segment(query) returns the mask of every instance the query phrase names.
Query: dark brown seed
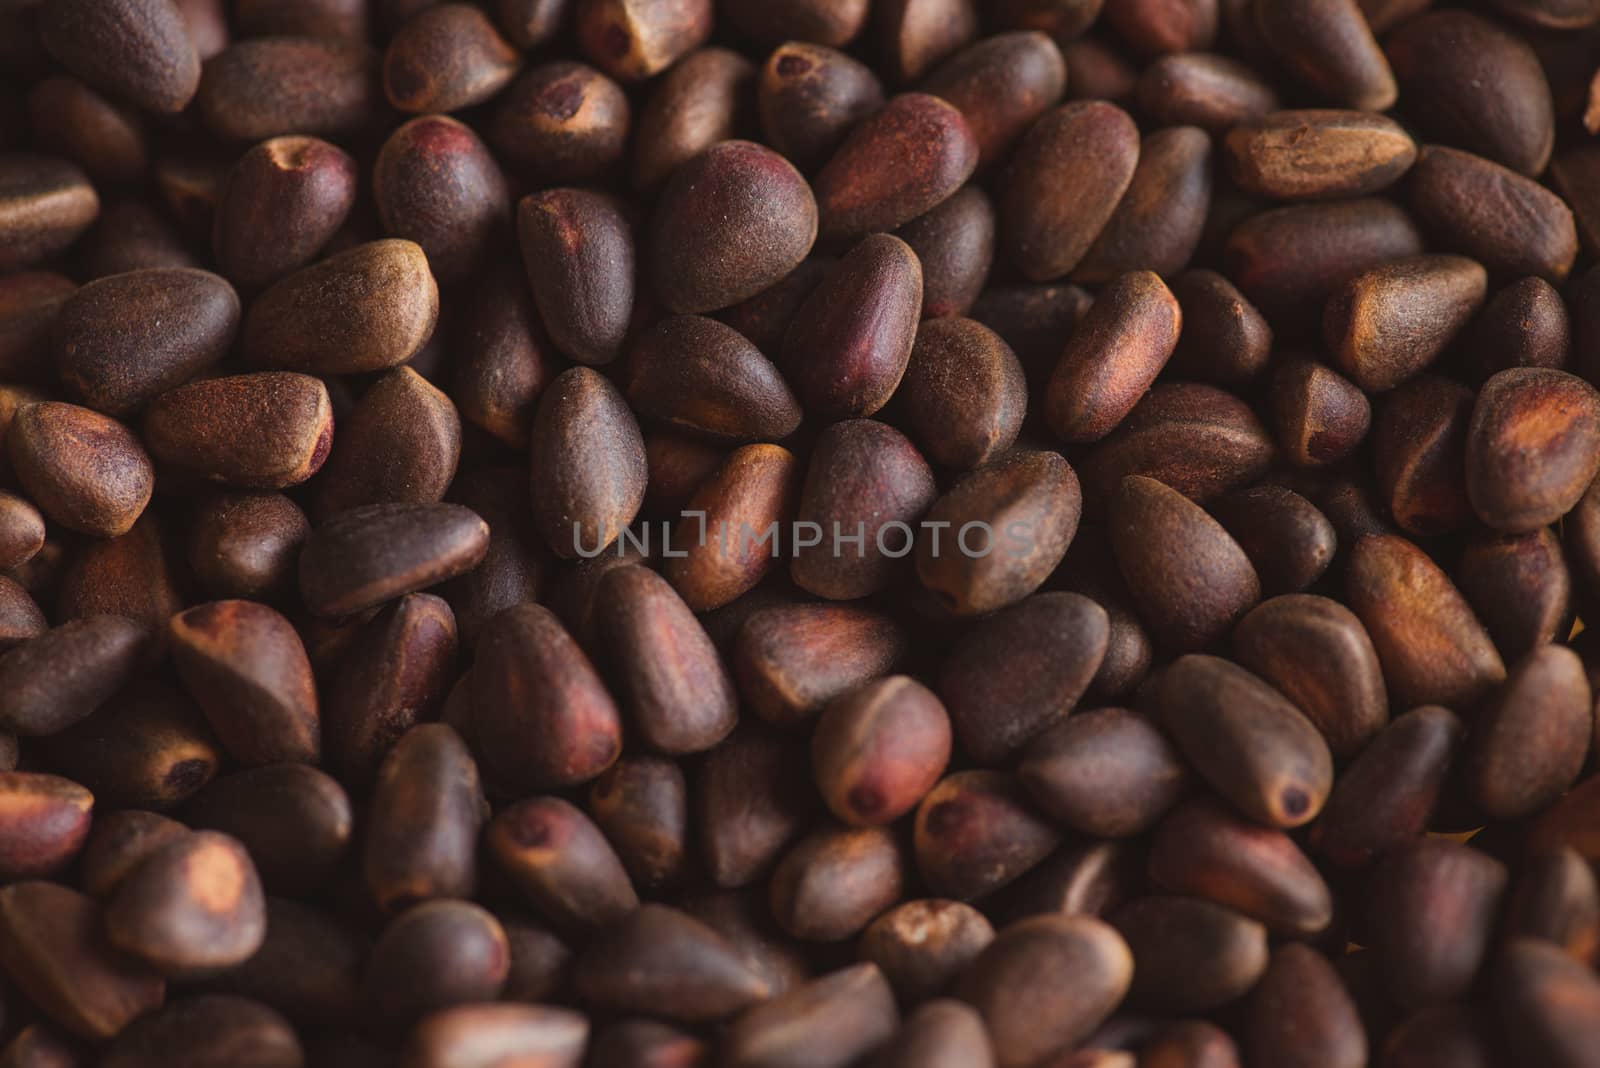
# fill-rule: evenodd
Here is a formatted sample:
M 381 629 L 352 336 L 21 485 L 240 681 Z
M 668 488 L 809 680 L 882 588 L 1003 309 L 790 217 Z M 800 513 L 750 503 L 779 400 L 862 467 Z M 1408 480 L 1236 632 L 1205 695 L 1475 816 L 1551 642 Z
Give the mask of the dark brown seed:
M 328 759 L 348 782 L 369 783 L 382 758 L 394 741 L 418 721 L 429 719 L 439 710 L 456 669 L 457 628 L 454 614 L 445 600 L 429 594 L 409 594 L 385 609 L 363 627 L 347 653 L 339 673 L 328 687 L 323 714 Z
M 964 752 L 979 763 L 1003 764 L 1072 711 L 1097 673 L 1109 644 L 1109 622 L 1105 610 L 1087 598 L 1074 593 L 1052 592 L 1031 596 L 975 625 L 944 655 L 937 689 L 947 705 Z
M 808 767 L 796 760 L 785 737 L 756 727 L 743 727 L 706 756 L 695 791 L 698 804 L 696 822 L 710 877 L 720 887 L 746 886 L 759 877 L 820 808 Z
M 1161 382 L 1145 395 L 1111 435 L 1089 454 L 1084 465 L 1085 488 L 1091 514 L 1103 510 L 1126 476 L 1139 475 L 1155 479 L 1200 502 L 1261 477 L 1274 457 L 1273 442 L 1248 405 L 1228 391 L 1197 383 Z
M 1059 101 L 1067 83 L 1067 67 L 1054 41 L 1040 32 L 1013 32 L 989 36 L 959 52 L 933 72 L 922 84 L 923 90 L 948 101 L 962 112 L 979 146 L 980 166 L 993 162 L 1047 110 Z
M 1152 723 L 1140 715 L 1123 709 L 1108 708 L 1072 715 L 1038 737 L 1024 752 L 1017 772 L 1033 801 L 1051 818 L 1099 839 L 1137 835 L 1150 828 L 1177 799 L 1187 779 L 1175 749 Z
M 1138 132 L 1131 118 L 1114 104 L 1093 101 L 1068 104 L 1047 113 L 1029 129 L 1015 153 L 1000 206 L 1002 244 L 1015 265 L 1031 280 L 1044 281 L 1064 276 L 1082 261 L 1112 217 L 1134 175 L 1140 152 Z
M 823 710 L 811 741 L 812 764 L 819 791 L 837 818 L 857 826 L 886 825 L 915 807 L 941 777 L 951 753 L 951 722 L 940 700 L 922 685 L 904 676 L 892 676 L 835 699 Z
M 1440 838 L 1422 838 L 1388 855 L 1374 873 L 1369 902 L 1367 943 L 1394 1003 L 1408 1008 L 1455 998 L 1466 992 L 1486 958 L 1507 874 L 1503 864 L 1467 845 Z
M 900 571 L 898 561 L 908 554 L 913 538 L 912 527 L 929 508 L 937 489 L 929 466 L 903 434 L 879 422 L 862 419 L 835 423 L 817 439 L 800 499 L 791 574 L 796 584 L 809 592 L 835 600 L 855 599 L 886 588 Z
M 115 0 L 106 4 L 87 0 L 65 0 L 40 13 L 39 38 L 55 59 L 88 82 L 153 112 L 172 114 L 182 111 L 195 94 L 200 80 L 200 60 L 186 25 L 175 4 L 161 0 Z
M 1382 1065 L 1386 1068 L 1490 1068 L 1499 1062 L 1498 1040 L 1491 1034 L 1492 1018 L 1478 1006 L 1465 1003 L 1433 1005 L 1418 1010 L 1395 1026 L 1384 1044 Z
M 1567 29 L 1577 29 L 1592 25 L 1600 19 L 1600 7 L 1592 0 L 1492 0 L 1491 6 L 1505 14 L 1535 27 Z
M 316 615 L 332 619 L 351 616 L 469 571 L 483 559 L 488 543 L 488 526 L 477 514 L 461 506 L 442 503 L 401 503 L 366 506 L 344 512 L 310 532 L 299 560 L 299 588 L 307 608 Z
M 413 120 L 399 127 L 385 140 L 374 165 L 373 179 L 377 214 L 387 235 L 414 241 L 423 251 L 434 274 L 445 283 L 462 280 L 503 240 L 510 213 L 510 195 L 507 184 L 489 151 L 470 128 L 446 116 L 432 115 Z M 454 9 L 466 5 L 443 5 Z
M 53 736 L 44 746 L 53 766 L 94 792 L 103 808 L 124 805 L 163 810 L 180 803 L 212 779 L 225 757 L 196 704 L 164 684 L 147 683 L 131 686 L 84 721 Z
M 116 616 L 96 616 L 66 623 L 16 645 L 0 656 L 0 729 L 24 736 L 52 735 L 84 719 L 126 684 L 138 667 L 147 641 L 147 630 L 137 622 Z
M 742 701 L 762 718 L 778 725 L 800 723 L 816 714 L 829 701 L 889 672 L 906 648 L 907 636 L 892 619 L 852 605 L 809 604 L 771 607 L 751 615 L 739 631 L 731 658 Z
M 30 502 L 14 494 L 0 490 L 0 570 L 8 571 L 26 563 L 34 557 L 44 545 L 46 534 L 44 518 Z
M 856 126 L 817 175 L 815 186 L 824 237 L 833 240 L 853 239 L 872 232 L 892 230 L 926 213 L 958 191 L 977 167 L 979 148 L 973 132 L 958 109 L 944 100 L 922 93 L 907 93 L 891 98 L 885 106 Z
M 1475 513 L 1493 528 L 1512 534 L 1533 531 L 1559 518 L 1574 507 L 1600 467 L 1600 394 L 1581 378 L 1549 368 L 1513 368 L 1495 374 L 1485 383 L 1474 406 L 1466 444 L 1466 485 Z
M 0 653 L 45 633 L 48 628 L 47 620 L 37 604 L 23 587 L 11 578 L 0 575 Z
M 783 279 L 808 255 L 817 235 L 817 203 L 804 179 L 786 159 L 764 147 L 745 141 L 728 141 L 712 147 L 675 169 L 657 203 L 652 226 L 647 270 L 660 300 L 673 313 L 700 313 L 728 307 L 757 294 Z M 907 221 L 920 210 L 890 224 Z
M 1217 657 L 1192 654 L 1180 658 L 1162 674 L 1157 697 L 1161 724 L 1202 777 L 1246 815 L 1270 826 L 1287 829 L 1303 825 L 1316 817 L 1327 798 L 1333 781 L 1332 756 L 1317 728 L 1285 697 L 1250 672 Z
M 865 929 L 859 942 L 859 957 L 878 965 L 904 1004 L 916 1004 L 936 995 L 966 970 L 995 937 L 995 930 L 981 911 L 960 902 L 940 899 L 918 899 L 905 902 L 882 914 Z
M 1245 1045 L 1252 1064 L 1315 1066 L 1319 1068 L 1362 1068 L 1369 1063 L 1367 1039 L 1357 1007 L 1336 970 L 1322 954 L 1306 945 L 1291 943 L 1276 949 L 1251 999 Z
M 59 310 L 77 289 L 77 284 L 63 275 L 48 271 L 19 271 L 0 277 L 0 373 L 10 382 L 42 382 L 48 377 L 49 351 L 54 326 Z
M 1127 943 L 1133 959 L 1133 976 L 1128 998 L 1134 1003 L 1164 1014 L 1198 1013 L 1213 1010 L 1239 999 L 1258 983 L 1268 964 L 1267 932 L 1262 925 L 1232 910 L 1202 899 L 1149 895 L 1113 912 L 1111 921 Z
M 543 322 L 560 351 L 581 363 L 598 365 L 610 362 L 618 354 L 627 332 L 634 305 L 635 250 L 631 227 L 617 202 L 604 195 L 580 190 L 551 190 L 522 199 L 518 209 L 518 233 L 530 285 Z
M 187 689 L 194 695 L 230 756 L 249 766 L 285 761 L 316 762 L 320 751 L 320 731 L 315 684 L 303 644 L 288 621 L 268 606 L 248 601 L 220 601 L 191 608 L 173 617 L 169 630 L 174 657 Z
M 1554 140 L 1555 125 L 1549 85 L 1534 50 L 1524 40 L 1499 28 L 1495 23 L 1467 11 L 1442 11 L 1424 14 L 1401 24 L 1386 40 L 1385 51 L 1399 82 L 1405 111 L 1428 139 L 1474 152 L 1530 177 L 1538 177 L 1549 161 Z
M 1338 544 L 1335 529 L 1326 516 L 1304 497 L 1284 487 L 1265 484 L 1230 494 L 1214 502 L 1209 509 L 1243 548 L 1260 577 L 1265 595 L 1301 592 L 1317 581 L 1331 564 Z
M 644 417 L 660 420 L 671 427 L 720 440 L 737 441 L 783 440 L 795 431 L 801 423 L 800 406 L 776 367 L 744 335 L 718 321 L 698 316 L 667 317 L 640 336 L 630 349 L 627 394 L 632 407 Z
M 1594 730 L 1593 699 L 1582 661 L 1569 647 L 1544 644 L 1514 666 L 1501 689 L 1474 719 L 1464 758 L 1464 776 L 1479 809 L 1492 820 L 1504 821 L 1532 814 L 1547 806 L 1577 780 Z
M 1144 139 L 1133 175 L 1117 207 L 1072 273 L 1073 280 L 1086 284 L 1108 282 L 1129 271 L 1146 269 L 1168 277 L 1182 270 L 1197 250 L 1210 204 L 1212 185 L 1211 146 L 1209 137 L 1198 127 L 1180 127 L 1154 131 Z
M 1149 625 L 1161 641 L 1178 650 L 1199 650 L 1215 642 L 1260 599 L 1260 583 L 1247 555 L 1225 529 L 1196 504 L 1166 485 L 1142 476 L 1125 477 L 1110 507 L 1110 536 L 1123 577 Z
M 1180 305 L 1183 329 L 1168 366 L 1179 375 L 1199 377 L 1227 385 L 1239 385 L 1254 378 L 1268 364 L 1274 333 L 1256 308 L 1223 276 L 1207 269 L 1185 271 L 1172 282 L 1172 290 Z
M 1018 781 L 1008 773 L 976 769 L 947 775 L 923 800 L 916 813 L 914 840 L 917 865 L 928 886 L 935 892 L 960 900 L 973 900 L 999 889 L 1038 864 L 1059 844 L 1059 834 L 1028 808 Z
M 125 199 L 108 205 L 83 243 L 79 258 L 84 276 L 96 278 L 137 270 L 156 269 L 197 268 L 200 262 L 190 251 L 187 234 L 180 234 L 177 228 L 157 206 L 145 201 Z
M 281 36 L 302 36 L 365 39 L 368 29 L 368 3 L 364 0 L 259 0 L 238 0 L 234 5 L 235 22 L 240 35 L 248 37 Z
M 1015 602 L 1034 590 L 1060 560 L 1075 533 L 1081 512 L 1081 493 L 1075 473 L 1057 453 L 1016 450 L 966 476 L 934 504 L 922 526 L 929 537 L 918 537 L 917 569 L 924 586 L 938 595 L 944 607 L 958 615 L 982 614 Z M 938 537 L 945 528 L 955 532 L 954 546 Z M 968 533 L 976 528 L 985 537 L 970 545 Z M 1002 554 L 995 536 L 1002 532 L 1007 544 Z
M 1140 109 L 1162 125 L 1196 125 L 1219 137 L 1237 124 L 1277 111 L 1280 102 L 1271 85 L 1254 69 L 1228 56 L 1198 52 L 1164 55 L 1145 68 L 1139 79 L 1137 90 Z
M 896 395 L 896 413 L 935 463 L 962 470 L 981 466 L 1008 450 L 1020 432 L 1027 405 L 1027 387 L 1022 367 L 1010 347 L 990 329 L 968 318 L 926 319 L 919 328 L 905 376 Z
M 612 843 L 634 883 L 647 890 L 657 890 L 677 883 L 686 869 L 688 811 L 687 786 L 683 770 L 669 759 L 646 756 L 623 758 L 595 781 L 589 792 L 588 805 L 592 818 Z
M 265 935 L 266 916 L 262 889 L 249 854 L 238 840 L 217 832 L 199 831 L 169 843 L 150 855 L 120 881 L 105 911 L 105 928 L 111 945 L 141 960 L 168 978 L 192 978 L 212 974 L 246 961 L 259 947 Z
M 1393 184 L 1411 167 L 1417 156 L 1417 146 L 1401 126 L 1386 117 L 1358 111 L 1304 110 L 1276 112 L 1242 123 L 1228 132 L 1225 143 L 1230 174 L 1238 187 L 1247 194 L 1289 200 L 1371 195 Z
M 1600 797 L 1600 776 L 1590 776 L 1582 781 L 1541 815 L 1527 835 L 1526 847 L 1530 856 L 1570 846 L 1591 862 L 1600 854 L 1600 844 L 1593 834 L 1596 799 Z
M 392 919 L 367 956 L 361 998 L 368 1010 L 387 1026 L 403 1026 L 422 1015 L 459 1005 L 496 1000 L 506 982 L 510 965 L 510 945 L 500 923 L 489 913 L 471 902 L 442 900 L 421 903 Z
M 1349 279 L 1389 261 L 1422 253 L 1423 239 L 1406 213 L 1391 201 L 1373 198 L 1288 206 L 1252 215 L 1231 232 L 1224 251 L 1226 273 L 1278 329 L 1304 327 L 1320 320 L 1326 298 Z M 1290 6 L 1302 0 L 1289 0 Z
M 1529 276 L 1506 285 L 1490 298 L 1463 339 L 1478 375 L 1487 377 L 1499 371 L 1515 367 L 1543 367 L 1561 369 L 1567 366 L 1571 347 L 1571 328 L 1566 306 L 1558 292 L 1545 279 Z
M 1107 1019 L 1126 994 L 1133 976 L 1134 961 L 1123 938 L 1107 924 L 1090 916 L 1054 915 L 1026 919 L 1003 930 L 959 979 L 955 994 L 981 1012 L 994 1045 L 996 1063 L 1003 1068 L 1017 1068 L 1046 1063 L 1050 1053 L 1078 1046 Z
M 1270 388 L 1271 413 L 1278 442 L 1291 461 L 1305 467 L 1336 463 L 1350 454 L 1366 436 L 1373 417 L 1369 398 L 1353 383 L 1324 364 L 1302 358 L 1292 358 L 1282 362 L 1272 376 Z
M 1182 316 L 1177 300 L 1156 273 L 1137 271 L 1119 277 L 1102 291 L 1071 336 L 1049 383 L 1045 400 L 1047 417 L 1053 432 L 1072 444 L 1100 441 L 1126 417 L 1151 386 L 1177 344 Z
M 311 527 L 300 507 L 280 494 L 223 494 L 203 501 L 191 519 L 188 563 L 205 590 L 215 597 L 272 600 L 292 588 L 299 550 Z
M 253 364 L 323 374 L 351 374 L 385 369 L 409 361 L 431 337 L 438 314 L 438 288 L 421 247 L 410 241 L 391 239 L 360 244 L 291 274 L 268 289 L 250 306 L 239 346 L 243 357 Z
M 626 1012 L 645 1012 L 687 1023 L 720 1020 L 769 995 L 768 985 L 740 959 L 734 947 L 710 927 L 679 910 L 649 903 L 603 931 L 579 959 L 573 980 L 582 998 L 598 1007 Z
M 1058 360 L 1062 342 L 1092 303 L 1091 295 L 1078 286 L 1062 284 L 994 287 L 987 290 L 974 305 L 971 317 L 992 329 L 1016 351 L 1025 371 L 1031 393 L 1041 389 Z
M 856 245 L 828 274 L 798 310 L 784 342 L 781 364 L 806 408 L 815 416 L 827 421 L 871 415 L 883 407 L 899 385 L 911 354 L 922 312 L 922 269 L 915 253 L 898 237 L 877 233 Z
M 502 911 L 499 917 L 508 939 L 511 957 L 510 969 L 503 995 L 504 1000 L 541 1004 L 566 982 L 572 954 L 566 945 L 543 926 L 529 919 Z
M 776 444 L 747 445 L 735 451 L 693 495 L 682 517 L 672 529 L 663 573 L 693 611 L 706 611 L 728 604 L 757 585 L 792 547 L 782 531 L 792 518 L 799 480 L 798 462 L 792 453 Z
M 79 783 L 54 775 L 8 771 L 0 773 L 0 876 L 8 882 L 48 876 L 67 864 L 80 852 L 88 835 L 95 797 Z
M 577 39 L 583 52 L 612 76 L 624 81 L 640 81 L 658 74 L 705 42 L 713 27 L 712 0 L 670 0 L 664 3 L 642 3 L 638 0 L 581 0 L 576 11 Z
M 1434 807 L 1463 730 L 1459 722 L 1446 708 L 1425 706 L 1402 715 L 1381 731 L 1338 779 L 1320 820 L 1311 829 L 1311 844 L 1316 851 L 1341 866 L 1356 867 L 1421 835 L 1433 816 Z
M 1286 833 L 1243 819 L 1216 802 L 1198 798 L 1181 805 L 1160 821 L 1150 849 L 1149 874 L 1154 882 L 1169 892 L 1206 899 L 1236 910 L 1263 923 L 1276 935 L 1294 938 L 1315 936 L 1327 928 L 1334 917 L 1333 895 L 1314 865 Z
M 893 1040 L 879 1054 L 875 1063 L 883 1068 L 950 1068 L 993 1068 L 995 1062 L 991 1043 L 982 1017 L 970 1006 L 948 999 L 938 999 L 923 1005 L 909 1015 Z
M 1555 190 L 1573 210 L 1580 239 L 1584 248 L 1591 251 L 1600 246 L 1600 213 L 1596 198 L 1600 193 L 1600 154 L 1580 147 L 1563 152 L 1552 161 L 1549 168 L 1549 177 Z
M 988 279 L 995 252 L 996 219 L 992 202 L 980 187 L 970 184 L 927 213 L 901 227 L 896 233 L 915 253 L 923 269 L 923 314 L 924 319 L 967 315 Z
M 903 82 L 916 81 L 947 57 L 963 48 L 977 36 L 979 8 L 972 0 L 890 0 L 884 7 L 874 9 L 874 21 L 881 52 L 894 79 Z
M 160 394 L 187 381 L 221 357 L 232 344 L 240 319 L 239 298 L 230 285 L 217 275 L 193 269 L 151 269 L 98 279 L 81 288 L 63 305 L 55 326 L 55 342 L 62 379 L 89 407 L 116 416 L 126 416 Z
M 406 22 L 390 42 L 383 63 L 383 86 L 389 102 L 400 111 L 414 113 L 455 111 L 491 99 L 513 78 L 519 64 L 519 54 L 503 40 L 485 12 L 467 3 L 447 3 L 428 7 Z
M 408 366 L 385 373 L 367 389 L 340 427 L 336 442 L 317 486 L 318 511 L 325 517 L 363 505 L 390 503 L 434 503 L 443 498 L 455 474 L 460 450 L 461 427 L 459 417 L 451 400 Z
M 1450 532 L 1472 519 L 1467 490 L 1465 456 L 1473 399 L 1471 391 L 1454 380 L 1428 373 L 1403 385 L 1386 398 L 1377 418 L 1372 440 L 1380 489 L 1396 524 L 1407 532 L 1427 536 Z
M 481 1003 L 459 1006 L 430 1015 L 417 1024 L 408 1040 L 405 1063 L 420 1068 L 486 1068 L 503 1060 L 523 1061 L 540 1068 L 577 1068 L 583 1057 L 590 1030 L 586 1016 L 568 1009 L 539 1005 Z
M 1105 17 L 1111 28 L 1137 52 L 1146 55 L 1200 51 L 1210 47 L 1217 34 L 1219 15 L 1217 0 L 1110 0 L 1105 9 Z
M 778 0 L 773 3 L 754 6 L 738 5 L 722 8 L 719 13 L 746 35 L 763 43 L 771 44 L 786 40 L 814 42 L 836 48 L 849 43 L 862 30 L 868 16 L 869 0 Z
M 541 606 L 525 603 L 500 614 L 484 629 L 472 675 L 473 703 L 471 734 L 491 789 L 516 797 L 537 790 L 572 786 L 592 779 L 613 763 L 621 750 L 621 725 L 618 710 L 592 666 L 552 613 Z
M 109 1068 L 156 1068 L 163 1065 L 201 1065 L 220 1062 L 243 1068 L 298 1068 L 305 1063 L 305 1054 L 294 1029 L 279 1013 L 264 1004 L 241 997 L 207 994 L 177 1000 L 131 1024 L 109 1047 L 101 1063 Z
M 1595 1021 L 1600 1009 L 1600 986 L 1589 967 L 1574 961 L 1555 947 L 1535 940 L 1519 938 L 1510 942 L 1493 970 L 1493 990 L 1496 1006 L 1511 1048 L 1518 1060 L 1579 1068 L 1592 1059 L 1600 1033 Z
M 1351 549 L 1346 578 L 1347 603 L 1363 621 L 1376 648 L 1391 695 L 1402 707 L 1429 704 L 1466 707 L 1505 679 L 1505 666 L 1485 630 L 1450 579 L 1420 548 L 1395 535 L 1378 535 L 1361 538 Z
M 1205 1020 L 1189 1019 L 1173 1022 L 1161 1027 L 1139 1048 L 1139 1063 L 1147 1068 L 1234 1068 L 1241 1063 L 1237 1046 L 1226 1030 Z M 1123 1068 L 1116 1060 L 1105 1062 L 1091 1060 L 1086 1067 L 1069 1062 L 1063 1068 Z M 1106 1057 L 1113 1058 L 1121 1055 L 1109 1052 Z
M 1482 265 L 1458 256 L 1428 255 L 1396 261 L 1355 276 L 1331 295 L 1324 318 L 1324 338 L 1337 366 L 1368 392 L 1380 392 L 1401 384 L 1432 363 L 1476 313 L 1485 298 L 1487 279 Z
M 369 806 L 370 817 L 365 832 L 363 869 L 366 885 L 380 908 L 392 912 L 414 903 L 439 897 L 469 897 L 474 889 L 476 849 L 485 807 L 476 767 L 461 737 L 446 724 L 425 723 L 412 728 L 390 750 L 379 769 Z
M 169 563 L 171 547 L 157 526 L 155 514 L 146 514 L 123 536 L 87 544 L 69 560 L 59 579 L 56 613 L 62 621 L 104 614 L 121 616 L 136 621 L 158 637 L 149 651 L 152 657 L 159 655 L 161 643 L 159 636 L 171 615 L 183 608 L 183 599 L 174 581 L 174 572 Z
M 784 856 L 770 877 L 769 896 L 772 912 L 781 927 L 794 937 L 813 942 L 835 942 L 855 936 L 877 915 L 903 898 L 908 866 L 894 832 L 884 827 L 851 828 L 827 825 L 796 842 Z
M 17 411 L 5 436 L 12 468 L 27 495 L 51 521 L 73 530 L 103 538 L 126 534 L 143 511 L 153 491 L 154 473 L 149 459 L 138 440 L 123 424 L 86 408 L 59 402 L 24 404 Z
M 80 1068 L 82 1051 L 78 1045 L 49 1025 L 36 1023 L 21 1028 L 0 1052 L 0 1062 L 11 1068 Z
M 238 840 L 247 849 L 266 888 L 272 892 L 305 897 L 323 888 L 344 858 L 351 841 L 353 818 L 350 800 L 336 779 L 306 764 L 284 763 L 244 770 L 214 780 L 187 802 L 183 814 L 190 826 L 222 832 Z
M 543 393 L 534 418 L 532 452 L 534 478 L 532 488 L 535 516 L 545 540 L 559 556 L 591 558 L 606 550 L 634 518 L 643 502 L 647 465 L 642 434 L 622 395 L 606 378 L 587 368 L 572 368 L 557 377 Z
M 486 553 L 478 566 L 444 586 L 441 591 L 453 610 L 463 647 L 474 647 L 486 623 L 502 610 L 539 597 L 544 590 L 551 560 L 534 527 L 527 477 L 522 469 L 510 465 L 470 469 L 459 474 L 453 485 L 453 498 L 482 516 L 491 529 Z M 618 562 L 617 555 L 601 559 Z
M 1389 709 L 1379 657 L 1361 621 L 1343 605 L 1322 596 L 1293 594 L 1270 598 L 1246 615 L 1234 630 L 1233 649 L 1240 663 L 1266 680 L 1294 702 L 1323 735 L 1335 756 L 1346 757 L 1356 755 L 1388 723 Z
M 94 222 L 100 212 L 100 201 L 86 175 L 77 166 L 55 157 L 9 153 L 0 158 L 0 253 L 0 270 L 11 271 L 29 266 L 65 250 Z
M 733 728 L 738 718 L 733 686 L 707 633 L 670 584 L 654 571 L 641 567 L 621 567 L 608 572 L 598 586 L 596 624 L 599 636 L 609 650 L 616 683 L 628 707 L 633 725 L 649 745 L 669 755 L 705 751 L 720 742 Z
M 599 830 L 580 809 L 556 797 L 531 798 L 503 810 L 491 823 L 484 838 L 488 850 L 516 888 L 541 915 L 560 928 L 587 931 L 609 926 L 638 908 L 638 898 L 617 855 Z
M 541 331 L 523 272 L 504 263 L 486 273 L 468 307 L 448 391 L 463 418 L 503 442 L 520 449 L 529 439 L 537 398 L 560 370 L 554 350 Z
M 218 198 L 212 232 L 212 244 L 220 271 L 242 288 L 260 288 L 309 263 L 343 225 L 357 197 L 357 162 L 338 147 L 313 137 L 285 136 L 266 140 L 247 151 L 232 168 Z
M 1463 548 L 1457 571 L 1457 582 L 1466 598 L 1485 625 L 1505 659 L 1515 661 L 1544 644 L 1569 634 L 1571 627 L 1571 578 L 1558 536 L 1549 527 L 1528 534 L 1504 535 L 1486 532 L 1477 535 Z
M 1493 272 L 1514 275 L 1536 275 L 1556 284 L 1566 279 L 1579 249 L 1576 225 L 1568 205 L 1546 188 L 1499 164 L 1457 149 L 1424 145 L 1408 178 L 1409 205 L 1422 223 L 1445 245 L 1472 257 Z
M 1591 965 L 1600 946 L 1600 890 L 1593 869 L 1574 849 L 1565 848 L 1536 856 L 1527 863 L 1516 881 L 1507 914 L 1507 925 L 1513 936 L 1540 938 L 1559 946 L 1577 960 Z
M 600 176 L 623 158 L 630 124 L 630 110 L 626 94 L 613 80 L 586 64 L 561 60 L 536 65 L 511 84 L 501 95 L 483 132 L 498 157 L 514 170 L 534 174 L 551 183 L 579 182 Z
M 650 191 L 658 187 L 676 167 L 716 143 L 737 137 L 750 87 L 756 75 L 754 66 L 741 54 L 725 48 L 709 47 L 692 52 L 672 67 L 653 89 L 651 97 L 640 114 L 632 177 L 635 188 Z
M 786 332 L 799 308 L 821 282 L 837 261 L 832 257 L 812 256 L 804 260 L 775 284 L 762 292 L 719 313 L 719 320 L 733 327 L 764 352 L 780 353 Z
M 159 395 L 149 406 L 143 422 L 143 439 L 156 459 L 210 482 L 237 488 L 265 490 L 282 489 L 305 481 L 320 469 L 330 453 L 333 435 L 333 410 L 328 392 L 322 381 L 309 375 L 286 372 L 264 372 L 203 379 Z
M 81 165 L 92 178 L 114 184 L 137 182 L 147 172 L 149 157 L 144 133 L 138 112 L 109 100 L 74 77 L 54 76 L 37 83 L 28 94 L 27 107 L 30 126 L 38 145 Z
M 757 82 L 757 104 L 765 140 L 808 174 L 825 163 L 853 127 L 883 105 L 883 87 L 871 68 L 833 47 L 807 39 L 791 39 L 775 48 L 763 66 Z M 742 15 L 730 15 L 736 22 Z
M 196 100 L 199 113 L 210 131 L 227 140 L 252 142 L 289 134 L 340 137 L 361 131 L 382 108 L 377 52 L 361 41 L 295 36 L 258 38 L 236 42 L 207 63 Z
M 1283 65 L 1309 89 L 1328 103 L 1365 111 L 1384 111 L 1394 104 L 1398 93 L 1394 76 L 1356 0 L 1255 0 L 1256 23 L 1262 38 Z
M 876 965 L 862 963 L 837 971 L 747 1009 L 729 1027 L 722 1038 L 722 1063 L 729 1068 L 798 1068 L 802 1065 L 841 1066 L 857 1063 L 891 1039 L 900 1019 L 891 989 Z
M 79 1037 L 103 1042 L 117 1034 L 134 1018 L 161 1006 L 166 984 L 141 965 L 106 946 L 101 926 L 101 908 L 89 897 L 63 885 L 26 880 L 0 889 L 0 962 L 19 989 L 51 1019 Z

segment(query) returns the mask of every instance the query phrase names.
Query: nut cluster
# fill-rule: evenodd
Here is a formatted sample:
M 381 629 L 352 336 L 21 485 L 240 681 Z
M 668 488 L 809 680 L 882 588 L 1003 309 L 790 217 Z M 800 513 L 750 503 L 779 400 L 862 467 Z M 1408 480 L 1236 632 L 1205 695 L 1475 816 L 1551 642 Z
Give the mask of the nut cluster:
M 1600 0 L 0 0 L 0 1068 L 1600 1068 L 1600 390 Z

